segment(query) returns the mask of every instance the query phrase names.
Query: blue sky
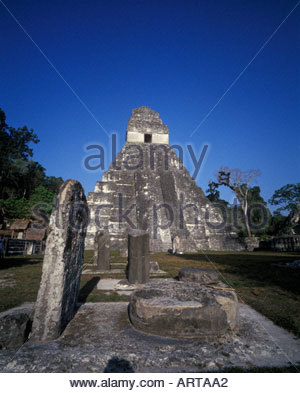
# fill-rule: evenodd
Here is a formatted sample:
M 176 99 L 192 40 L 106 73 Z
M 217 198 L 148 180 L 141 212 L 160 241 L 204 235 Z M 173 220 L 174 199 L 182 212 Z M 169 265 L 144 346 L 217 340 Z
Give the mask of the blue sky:
M 104 127 L 108 134 L 118 133 L 118 151 L 125 141 L 126 126 L 133 107 L 147 105 L 159 112 L 164 123 L 169 126 L 171 144 L 192 145 L 199 154 L 204 143 L 209 144 L 209 150 L 196 182 L 206 191 L 208 182 L 221 165 L 244 169 L 260 169 L 262 174 L 258 180 L 264 199 L 269 199 L 275 190 L 288 183 L 299 182 L 299 168 L 300 26 L 300 5 L 294 11 L 192 137 L 193 131 L 283 20 L 298 3 L 294 0 L 251 1 L 245 0 L 187 0 L 183 1 L 155 0 L 80 0 L 51 1 L 39 0 L 4 0 L 5 4 L 96 118 L 97 122 L 43 56 L 0 2 L 0 43 L 1 47 L 0 90 L 0 105 L 6 113 L 8 124 L 15 126 L 26 125 L 35 130 L 41 141 L 34 149 L 34 158 L 46 168 L 48 175 L 79 179 L 87 192 L 92 191 L 96 181 L 101 179 L 101 173 L 84 169 L 83 160 L 88 154 L 84 148 L 91 143 L 101 144 L 109 154 L 109 139 L 98 123 Z M 221 195 L 229 201 L 232 197 L 230 191 L 223 191 Z M 186 154 L 184 161 L 187 168 L 192 171 L 191 163 Z M 111 162 L 107 153 L 106 166 Z

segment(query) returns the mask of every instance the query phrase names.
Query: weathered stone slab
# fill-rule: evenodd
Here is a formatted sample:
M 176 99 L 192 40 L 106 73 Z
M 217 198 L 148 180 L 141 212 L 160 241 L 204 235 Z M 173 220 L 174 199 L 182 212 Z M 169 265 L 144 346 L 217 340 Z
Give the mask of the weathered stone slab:
M 146 231 L 138 230 L 133 230 L 128 233 L 128 279 L 129 283 L 133 284 L 140 283 L 145 283 L 149 280 L 150 262 L 149 239 L 149 235 Z
M 116 284 L 115 288 L 121 290 L 134 290 L 138 288 L 138 285 L 130 284 L 128 280 L 118 280 L 120 281 Z
M 57 338 L 71 319 L 72 319 L 80 287 L 80 278 L 82 270 L 84 246 L 84 242 L 88 218 L 88 210 L 83 188 L 79 182 L 75 180 L 68 180 L 61 186 L 56 205 L 51 215 L 44 259 L 43 264 L 43 272 L 37 299 L 35 309 L 31 339 L 37 341 L 45 341 Z
M 117 274 L 119 275 L 120 273 L 123 274 L 125 273 L 125 269 L 118 269 L 106 270 L 108 271 L 100 270 L 86 269 L 81 273 L 84 275 L 103 275 L 107 274 L 112 275 Z
M 110 241 L 109 232 L 104 230 L 101 230 L 96 233 L 95 237 L 94 254 L 94 261 L 95 261 L 97 265 L 97 269 L 100 271 L 105 271 L 110 270 Z
M 204 285 L 213 284 L 218 282 L 218 273 L 215 271 L 208 269 L 188 267 L 181 269 L 178 275 L 179 280 L 182 281 L 187 281 L 196 282 Z
M 234 291 L 222 289 L 217 289 L 206 286 L 200 286 L 196 283 L 164 280 L 158 284 L 152 283 L 146 284 L 144 288 L 133 293 L 130 300 L 130 306 L 129 311 L 130 319 L 134 327 L 138 329 L 155 335 L 178 338 L 188 339 L 192 338 L 211 339 L 218 338 L 237 329 L 239 320 L 238 311 L 238 304 L 237 297 Z
M 0 349 L 8 349 L 17 348 L 21 346 L 26 340 L 30 332 L 33 314 L 33 304 L 25 304 L 21 306 L 11 309 L 0 314 Z
M 97 289 L 100 290 L 115 290 L 117 285 L 120 281 L 120 279 L 114 279 L 108 278 L 106 279 L 100 279 L 100 280 L 97 284 Z
M 130 284 L 125 278 L 124 280 L 108 278 L 103 278 L 105 279 L 100 279 L 100 280 L 97 285 L 97 289 L 103 291 L 119 291 L 119 293 L 123 293 L 125 291 L 126 293 L 130 292 L 130 294 L 135 290 L 143 287 L 143 284 Z

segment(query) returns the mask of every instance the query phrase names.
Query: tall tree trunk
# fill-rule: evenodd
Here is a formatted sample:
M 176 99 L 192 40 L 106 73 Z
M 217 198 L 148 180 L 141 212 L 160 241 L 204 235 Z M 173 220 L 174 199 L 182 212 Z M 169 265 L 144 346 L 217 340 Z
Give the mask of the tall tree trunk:
M 251 238 L 251 232 L 249 222 L 248 214 L 248 210 L 247 201 L 244 206 L 243 204 L 242 207 L 245 219 L 245 223 L 249 238 L 250 236 Z
M 249 237 L 251 237 L 251 233 L 248 216 L 248 203 L 247 199 L 248 195 L 248 190 L 245 195 L 242 198 L 240 194 L 236 192 L 236 194 L 240 203 L 242 210 L 244 214 L 245 224 L 247 231 Z

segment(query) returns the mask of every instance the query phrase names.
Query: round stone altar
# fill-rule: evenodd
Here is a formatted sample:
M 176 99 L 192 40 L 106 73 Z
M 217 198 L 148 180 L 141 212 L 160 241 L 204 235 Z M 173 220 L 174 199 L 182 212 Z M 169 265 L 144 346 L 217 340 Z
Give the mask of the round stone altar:
M 131 296 L 129 310 L 129 314 L 132 325 L 137 329 L 155 335 L 177 338 L 188 339 L 211 339 L 218 338 L 226 334 L 238 329 L 238 302 L 236 294 L 233 290 L 202 285 L 194 282 L 187 282 L 172 280 L 161 279 L 159 280 L 152 280 L 141 289 L 134 292 Z

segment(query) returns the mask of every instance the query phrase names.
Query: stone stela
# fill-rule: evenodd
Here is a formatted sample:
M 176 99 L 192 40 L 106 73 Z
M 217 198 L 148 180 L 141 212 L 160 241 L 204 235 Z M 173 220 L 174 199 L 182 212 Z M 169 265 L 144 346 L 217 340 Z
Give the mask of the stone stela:
M 141 284 L 145 283 L 149 281 L 150 264 L 149 241 L 149 235 L 147 232 L 140 230 L 133 230 L 128 233 L 128 258 L 127 277 L 130 284 Z
M 49 231 L 43 263 L 42 277 L 35 307 L 31 338 L 32 341 L 46 341 L 57 338 L 72 318 L 74 313 L 80 287 L 80 279 L 82 271 L 84 248 L 84 242 L 86 233 L 87 217 L 87 206 L 84 191 L 80 183 L 74 180 L 67 180 L 61 187 L 56 203 L 50 218 Z
M 95 237 L 94 256 L 94 261 L 97 265 L 97 270 L 102 271 L 106 271 L 110 270 L 110 239 L 108 231 L 102 230 L 101 230 L 96 233 Z

